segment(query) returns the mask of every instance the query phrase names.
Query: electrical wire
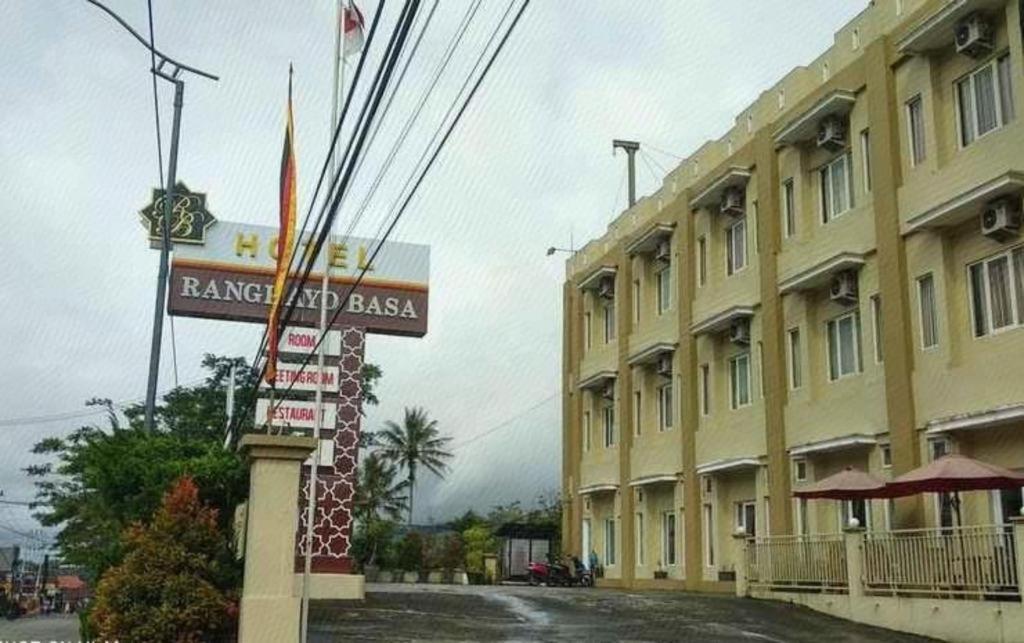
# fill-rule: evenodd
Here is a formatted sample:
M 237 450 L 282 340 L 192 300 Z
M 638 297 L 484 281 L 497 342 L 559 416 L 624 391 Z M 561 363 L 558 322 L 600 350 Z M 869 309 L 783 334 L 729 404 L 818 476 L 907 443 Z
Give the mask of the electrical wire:
M 609 217 L 609 221 L 613 220 L 618 213 L 617 207 L 625 188 L 626 180 L 628 176 L 628 169 L 624 168 L 614 198 Z
M 507 419 L 497 425 L 479 433 L 471 436 L 460 442 L 457 442 L 448 448 L 451 451 L 455 451 L 512 425 L 518 420 L 535 410 L 541 407 L 560 396 L 562 392 L 556 392 L 548 397 Z
M 670 172 L 659 162 L 652 155 L 647 152 L 641 147 L 639 150 L 642 156 L 646 158 L 648 162 L 652 163 L 661 171 L 663 175 L 667 175 Z
M 684 157 L 664 150 L 648 142 L 641 142 L 642 146 L 650 149 L 660 153 L 666 156 L 671 157 L 678 160 L 683 160 L 686 158 Z
M 655 182 L 656 187 L 661 181 L 653 167 L 645 155 L 641 153 L 641 160 L 644 162 L 645 166 Z

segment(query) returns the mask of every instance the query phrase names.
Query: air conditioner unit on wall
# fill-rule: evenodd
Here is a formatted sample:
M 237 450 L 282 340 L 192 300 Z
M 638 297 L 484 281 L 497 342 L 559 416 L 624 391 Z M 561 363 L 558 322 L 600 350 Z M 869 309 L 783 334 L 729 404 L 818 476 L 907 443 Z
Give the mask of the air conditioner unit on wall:
M 656 248 L 654 256 L 655 260 L 668 263 L 671 257 L 671 247 L 668 239 L 664 239 L 659 241 Z
M 732 322 L 729 331 L 729 339 L 732 343 L 746 345 L 750 343 L 750 324 L 749 319 L 744 318 Z
M 614 286 L 614 278 L 610 277 L 606 277 L 601 280 L 598 287 L 598 296 L 604 299 L 610 299 L 614 298 L 615 287 Z
M 857 277 L 857 273 L 851 270 L 847 270 L 839 273 L 833 278 L 830 285 L 829 294 L 830 299 L 842 303 L 852 303 L 857 301 L 858 296 Z
M 666 377 L 671 377 L 672 371 L 672 357 L 669 353 L 658 357 L 656 365 L 656 370 L 657 374 Z
M 1000 242 L 1005 241 L 1017 235 L 1021 224 L 1020 198 L 1004 198 L 993 201 L 987 205 L 981 216 L 981 233 Z
M 846 146 L 846 125 L 840 117 L 833 115 L 825 118 L 820 123 L 816 140 L 817 146 L 832 150 L 839 150 Z
M 955 27 L 955 35 L 956 51 L 974 58 L 982 56 L 992 51 L 994 44 L 992 25 L 985 17 L 978 13 L 974 13 L 957 23 Z
M 743 215 L 745 211 L 744 202 L 744 192 L 739 188 L 735 187 L 731 187 L 724 190 L 722 194 L 720 206 L 720 213 L 738 217 Z

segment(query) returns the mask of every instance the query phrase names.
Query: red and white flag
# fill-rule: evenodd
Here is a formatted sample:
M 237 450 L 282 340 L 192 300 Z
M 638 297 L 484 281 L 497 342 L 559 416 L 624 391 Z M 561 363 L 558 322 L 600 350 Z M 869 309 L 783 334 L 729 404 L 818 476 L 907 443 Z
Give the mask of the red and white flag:
M 351 5 L 343 7 L 342 29 L 343 31 L 343 58 L 359 53 L 362 49 L 364 44 L 364 29 L 365 25 L 363 15 L 353 2 Z

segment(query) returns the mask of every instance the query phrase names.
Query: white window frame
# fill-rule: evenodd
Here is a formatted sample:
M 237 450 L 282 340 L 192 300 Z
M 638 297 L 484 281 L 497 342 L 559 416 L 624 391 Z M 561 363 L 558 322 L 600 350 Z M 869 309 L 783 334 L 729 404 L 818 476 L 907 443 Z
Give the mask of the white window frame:
M 884 356 L 882 340 L 882 319 L 881 302 L 879 293 L 870 297 L 870 302 L 872 317 L 872 328 L 874 355 L 875 364 L 881 364 L 884 360 Z
M 793 178 L 789 178 L 783 182 L 782 187 L 783 211 L 783 228 L 784 238 L 792 238 L 796 233 L 796 207 L 795 182 Z
M 736 512 L 734 516 L 734 529 L 737 534 L 742 529 L 747 535 L 752 537 L 756 535 L 756 501 L 752 500 L 737 501 L 734 506 Z M 747 510 L 752 508 L 755 524 L 751 526 L 747 524 Z
M 671 264 L 664 267 L 656 272 L 657 298 L 657 307 L 658 315 L 662 315 L 670 310 L 672 301 L 671 292 Z
M 936 297 L 935 281 L 932 273 L 928 273 L 916 278 L 918 306 L 918 318 L 920 333 L 921 347 L 923 351 L 933 350 L 939 346 L 939 324 Z M 930 290 L 931 304 L 929 309 L 925 310 L 924 293 L 926 283 Z M 930 334 L 931 343 L 928 343 L 928 337 L 926 331 L 926 312 L 930 322 Z
M 804 482 L 808 480 L 808 461 L 804 458 L 798 458 L 793 460 L 793 474 L 795 482 Z M 801 468 L 802 470 L 802 476 L 801 473 Z
M 672 429 L 673 425 L 673 383 L 671 381 L 659 387 L 658 392 L 659 431 L 663 432 Z
M 1018 277 L 1014 264 L 1014 253 L 1024 253 L 1024 245 L 1019 245 L 970 263 L 966 266 L 967 272 L 966 278 L 971 315 L 970 320 L 972 336 L 977 340 L 1024 327 L 1024 315 L 1019 314 L 1022 303 L 1018 301 L 1018 288 L 1024 293 L 1024 282 L 1018 285 L 1017 280 L 1024 277 L 1024 273 Z M 989 265 L 1001 259 L 1005 259 L 1007 263 L 1007 286 L 1009 290 L 1009 304 L 1013 322 L 998 328 L 993 327 L 992 300 L 992 286 Z M 976 323 L 977 311 L 972 273 L 975 267 L 980 267 L 984 287 L 983 302 L 984 327 L 979 335 Z
M 661 531 L 662 549 L 662 554 L 661 559 L 663 564 L 668 567 L 674 567 L 677 565 L 678 553 L 678 548 L 676 544 L 676 535 L 678 527 L 675 511 L 666 511 L 662 513 L 662 527 Z
M 822 223 L 826 225 L 854 209 L 855 202 L 852 175 L 852 153 L 846 150 L 819 168 L 817 172 L 819 196 L 819 205 Z M 832 190 L 835 178 L 834 174 L 841 165 L 844 171 L 843 180 L 843 187 L 846 197 L 845 207 L 840 210 L 835 210 L 835 199 Z
M 697 278 L 697 283 L 698 287 L 702 287 L 706 285 L 707 281 L 707 237 L 703 235 L 697 239 L 698 255 Z
M 860 131 L 861 160 L 862 180 L 862 185 L 865 193 L 869 193 L 872 191 L 871 176 L 870 139 L 870 131 L 868 127 Z
M 857 375 L 862 372 L 860 337 L 860 328 L 859 313 L 856 309 L 833 318 L 826 322 L 826 363 L 828 367 L 829 382 L 833 382 Z M 839 355 L 842 345 L 839 341 L 839 325 L 844 319 L 853 317 L 853 345 L 854 371 L 844 373 L 840 371 L 844 359 Z M 837 342 L 837 348 L 836 353 L 839 358 L 839 366 L 836 370 L 837 375 L 833 378 L 832 373 L 832 353 L 831 346 L 833 341 Z M 835 328 L 835 338 L 833 338 L 833 324 Z
M 892 451 L 891 444 L 885 443 L 880 445 L 880 456 L 881 468 L 886 469 L 892 468 Z
M 583 412 L 583 421 L 582 425 L 583 433 L 583 452 L 589 452 L 592 447 L 592 418 L 590 410 Z
M 605 532 L 604 537 L 605 560 L 604 563 L 605 567 L 614 567 L 616 564 L 616 549 L 615 526 L 615 522 L 614 518 L 606 518 L 604 521 L 604 528 Z
M 808 500 L 804 498 L 795 498 L 795 507 L 796 529 L 797 535 L 804 536 L 809 535 L 809 523 Z
M 787 362 L 788 380 L 790 390 L 797 390 L 801 388 L 803 384 L 803 372 L 801 338 L 800 328 L 798 326 L 789 329 L 787 332 L 787 342 L 788 364 Z
M 967 147 L 988 135 L 1000 130 L 1015 118 L 1015 113 L 1004 114 L 1002 102 L 1003 96 L 1002 79 L 999 72 L 999 62 L 1005 59 L 1010 65 L 1009 53 L 1004 51 L 953 82 L 953 92 L 957 130 L 957 139 L 960 150 Z M 996 122 L 993 128 L 979 135 L 979 115 L 977 107 L 977 97 L 975 85 L 975 77 L 987 69 L 992 72 L 992 85 Z M 960 88 L 963 84 L 968 84 L 969 88 L 971 123 L 971 139 L 966 142 L 965 137 L 963 111 Z M 1013 72 L 1011 67 L 1011 85 L 1009 92 L 1011 112 L 1014 112 L 1012 78 Z
M 585 349 L 590 350 L 592 347 L 592 313 L 589 311 L 584 311 L 584 331 Z
M 635 513 L 635 541 L 636 543 L 635 550 L 636 566 L 643 566 L 645 563 L 645 550 L 644 525 L 644 513 L 641 511 Z
M 615 431 L 615 412 L 614 405 L 609 404 L 604 407 L 603 412 L 604 445 L 606 449 L 616 446 Z
M 608 344 L 615 340 L 616 334 L 615 306 L 613 301 L 606 303 L 603 307 L 603 320 L 604 343 Z
M 730 409 L 735 410 L 740 409 L 751 405 L 753 396 L 751 390 L 752 386 L 751 377 L 751 353 L 748 351 L 733 356 L 728 360 L 729 374 L 730 400 Z M 746 361 L 746 389 L 747 397 L 745 402 L 741 402 L 737 385 L 739 376 L 739 365 L 740 361 Z
M 918 94 L 908 100 L 905 104 L 906 121 L 907 125 L 908 157 L 911 167 L 917 167 L 927 159 L 926 128 L 924 120 L 924 105 L 922 95 Z M 915 123 L 920 123 L 920 131 L 915 127 Z M 914 119 L 916 114 L 918 118 Z
M 635 324 L 639 324 L 641 317 L 641 281 L 637 278 L 633 283 L 632 301 L 633 305 L 633 320 Z
M 744 216 L 729 224 L 726 230 L 726 272 L 727 276 L 731 276 L 743 271 L 747 266 L 747 244 L 746 217 Z M 739 248 L 737 248 L 737 240 L 739 240 Z M 737 229 L 740 229 L 740 233 L 737 233 Z
M 641 428 L 643 416 L 642 407 L 642 394 L 641 390 L 635 390 L 633 402 L 634 404 L 634 420 L 635 424 L 634 431 L 634 436 L 640 436 L 642 432 Z
M 711 396 L 711 370 L 709 362 L 700 365 L 699 370 L 700 400 L 699 398 L 700 408 L 700 413 L 702 417 L 710 416 L 710 409 L 712 401 Z
M 858 500 L 839 500 L 839 511 L 837 512 L 839 520 L 839 529 L 841 531 L 847 528 L 850 517 L 854 515 L 853 508 L 855 502 L 864 502 L 864 522 L 859 526 L 870 531 L 872 520 L 871 503 L 871 499 L 860 499 Z
M 704 503 L 703 519 L 704 529 L 702 530 L 704 535 L 704 558 L 705 566 L 710 567 L 714 567 L 715 563 L 715 549 L 714 542 L 716 533 L 715 524 L 714 505 L 711 503 Z
M 760 396 L 763 400 L 765 396 L 764 363 L 764 359 L 763 342 L 758 340 L 757 345 L 757 363 L 758 383 Z

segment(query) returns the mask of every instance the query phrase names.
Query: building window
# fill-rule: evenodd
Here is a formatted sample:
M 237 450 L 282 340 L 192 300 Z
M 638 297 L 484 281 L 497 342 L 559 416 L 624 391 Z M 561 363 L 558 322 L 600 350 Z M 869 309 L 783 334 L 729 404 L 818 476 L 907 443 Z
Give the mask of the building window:
M 847 152 L 825 165 L 819 170 L 822 217 L 823 222 L 827 223 L 853 208 L 853 193 L 851 175 L 851 155 Z
M 935 298 L 933 275 L 929 274 L 921 277 L 917 280 L 920 318 L 922 347 L 926 349 L 934 347 L 938 345 L 937 328 L 937 318 L 935 306 Z
M 747 534 L 747 536 L 753 537 L 756 532 L 756 503 L 753 501 L 736 502 L 736 515 L 735 530 L 737 533 L 742 532 Z
M 789 238 L 795 235 L 796 229 L 795 194 L 794 180 L 792 178 L 784 181 L 782 190 L 783 198 L 784 230 L 784 237 Z
M 797 482 L 803 482 L 807 480 L 807 462 L 803 459 L 794 460 L 794 477 Z
M 1019 247 L 969 266 L 969 282 L 974 336 L 979 337 L 1021 325 L 1024 321 L 1024 247 Z
M 659 430 L 664 431 L 670 429 L 673 424 L 673 396 L 672 398 L 673 387 L 672 383 L 667 383 L 659 388 L 658 395 L 659 423 Z
M 883 468 L 892 468 L 892 454 L 891 445 L 887 444 L 883 444 L 880 448 L 881 454 L 881 462 Z
M 588 410 L 583 415 L 583 421 L 582 425 L 583 435 L 583 448 L 584 452 L 590 451 L 592 445 L 591 440 L 592 431 L 591 414 Z
M 796 499 L 797 509 L 796 514 L 797 530 L 797 534 L 805 536 L 809 534 L 808 505 L 807 500 L 803 498 Z
M 881 305 L 880 296 L 876 294 L 872 296 L 870 300 L 872 317 L 872 325 L 874 352 L 875 363 L 882 363 L 884 357 L 883 353 L 882 334 L 882 328 Z
M 616 553 L 615 530 L 615 520 L 609 518 L 604 520 L 605 565 L 612 568 L 616 563 Z
M 790 388 L 795 390 L 802 386 L 802 363 L 800 339 L 800 333 L 799 328 L 792 328 L 787 333 L 788 338 L 789 366 L 789 378 Z
M 1009 55 L 1006 54 L 972 72 L 956 83 L 958 118 L 961 146 L 967 146 L 978 138 L 1005 125 L 1014 118 L 1014 112 Z
M 658 298 L 658 314 L 660 315 L 669 310 L 671 303 L 671 278 L 670 267 L 666 266 L 657 272 L 656 275 Z
M 713 505 L 709 504 L 704 504 L 704 526 L 705 564 L 710 567 L 715 565 L 715 550 L 714 546 L 715 532 Z
M 633 317 L 634 323 L 639 323 L 641 315 L 641 284 L 640 280 L 634 280 L 633 283 L 632 297 L 633 311 Z
M 868 501 L 863 499 L 840 501 L 840 531 L 851 524 L 851 519 L 855 518 L 858 522 L 859 526 L 866 528 L 870 527 L 870 511 Z
M 604 338 L 605 343 L 609 343 L 615 339 L 616 328 L 615 323 L 615 310 L 614 303 L 608 303 L 603 308 L 603 316 Z
M 584 332 L 585 348 L 589 350 L 592 346 L 592 316 L 589 311 L 584 313 Z
M 741 218 L 730 225 L 726 232 L 727 252 L 727 274 L 731 275 L 743 269 L 746 265 L 746 218 Z
M 859 319 L 857 312 L 850 312 L 827 322 L 827 333 L 829 368 L 830 380 L 834 381 L 846 376 L 857 374 L 860 370 Z
M 701 236 L 698 240 L 698 286 L 704 286 L 707 281 L 707 246 L 705 237 Z
M 916 166 L 923 162 L 926 157 L 925 136 L 923 107 L 923 103 L 920 95 L 913 98 L 906 104 L 910 152 L 911 165 Z
M 635 528 L 636 544 L 635 548 L 636 556 L 636 565 L 640 566 L 644 565 L 645 553 L 644 522 L 644 514 L 641 512 L 637 512 L 635 516 Z
M 611 447 L 615 445 L 615 433 L 614 410 L 614 405 L 608 405 L 603 409 L 604 433 L 604 443 L 605 447 Z
M 758 375 L 759 391 L 762 398 L 766 397 L 765 396 L 764 365 L 764 361 L 763 342 L 758 341 L 757 346 L 757 357 Z
M 707 416 L 710 412 L 710 368 L 709 364 L 702 364 L 700 367 L 699 377 L 700 391 L 700 412 L 702 416 Z
M 861 130 L 860 137 L 861 154 L 862 162 L 863 184 L 865 192 L 871 192 L 871 169 L 870 148 L 869 129 Z
M 673 512 L 664 512 L 662 515 L 662 563 L 667 566 L 675 566 L 677 563 L 676 550 L 676 514 Z
M 732 409 L 738 409 L 751 403 L 750 387 L 750 353 L 744 353 L 734 357 L 729 360 L 730 383 L 730 405 Z
M 759 223 L 758 203 L 756 199 L 751 202 L 750 215 L 750 223 L 753 233 L 753 240 L 754 238 L 753 248 L 755 253 L 759 252 Z
M 641 391 L 634 391 L 634 420 L 635 424 L 634 431 L 637 436 L 641 435 L 642 416 L 643 418 L 642 409 L 642 396 Z

